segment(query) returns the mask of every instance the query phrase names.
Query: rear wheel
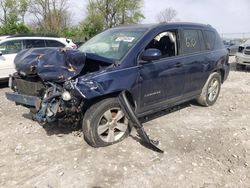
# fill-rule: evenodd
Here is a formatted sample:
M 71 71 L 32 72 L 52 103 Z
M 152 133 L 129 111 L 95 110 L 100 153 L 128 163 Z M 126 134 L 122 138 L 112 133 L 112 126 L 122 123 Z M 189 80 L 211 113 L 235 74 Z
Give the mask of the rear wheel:
M 197 99 L 197 101 L 200 105 L 205 106 L 209 106 L 213 105 L 216 101 L 219 95 L 221 86 L 221 77 L 219 73 L 215 72 L 214 71 L 209 77 L 205 85 L 204 86 L 200 95 Z
M 117 98 L 107 98 L 91 106 L 86 112 L 84 116 L 83 123 L 83 128 L 84 138 L 86 142 L 90 145 L 94 147 L 101 147 L 110 145 L 118 142 L 122 140 L 128 136 L 130 132 L 129 122 L 125 115 L 121 109 L 120 105 Z

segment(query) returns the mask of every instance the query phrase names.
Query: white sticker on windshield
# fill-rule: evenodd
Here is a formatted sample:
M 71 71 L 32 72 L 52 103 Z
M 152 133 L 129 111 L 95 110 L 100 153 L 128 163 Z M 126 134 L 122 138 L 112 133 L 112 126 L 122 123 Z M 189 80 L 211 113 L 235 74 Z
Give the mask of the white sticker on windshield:
M 118 37 L 115 41 L 119 42 L 120 41 L 131 42 L 136 38 L 132 37 L 120 36 L 122 37 Z

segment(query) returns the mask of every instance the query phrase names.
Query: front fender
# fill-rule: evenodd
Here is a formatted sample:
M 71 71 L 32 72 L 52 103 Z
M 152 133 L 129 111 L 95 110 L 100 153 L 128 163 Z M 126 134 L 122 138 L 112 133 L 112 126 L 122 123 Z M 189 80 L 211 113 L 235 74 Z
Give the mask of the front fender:
M 139 74 L 138 67 L 129 67 L 131 68 L 126 68 L 108 71 L 109 72 L 105 72 L 94 74 L 88 75 L 87 77 L 83 76 L 77 78 L 74 85 L 75 89 L 87 100 L 105 95 L 116 92 L 126 90 L 132 93 L 136 93 L 137 88 L 138 86 L 137 81 Z

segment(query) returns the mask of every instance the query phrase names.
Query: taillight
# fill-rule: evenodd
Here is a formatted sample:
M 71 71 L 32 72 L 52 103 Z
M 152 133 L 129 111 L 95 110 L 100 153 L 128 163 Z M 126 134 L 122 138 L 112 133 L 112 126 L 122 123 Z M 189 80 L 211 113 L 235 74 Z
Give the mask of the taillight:
M 239 45 L 238 52 L 241 53 L 242 53 L 244 49 L 244 47 L 240 46 Z

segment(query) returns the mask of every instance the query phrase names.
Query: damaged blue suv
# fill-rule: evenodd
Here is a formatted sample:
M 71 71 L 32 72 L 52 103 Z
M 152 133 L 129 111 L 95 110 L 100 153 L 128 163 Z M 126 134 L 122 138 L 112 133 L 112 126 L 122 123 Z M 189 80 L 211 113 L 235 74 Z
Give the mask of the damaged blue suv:
M 9 84 L 13 91 L 6 93 L 8 99 L 34 110 L 34 119 L 39 122 L 48 123 L 59 120 L 65 120 L 73 124 L 81 122 L 86 142 L 94 147 L 106 146 L 120 141 L 128 135 L 133 124 L 122 108 L 118 96 L 124 91 L 136 117 L 142 117 L 184 102 L 195 99 L 203 106 L 210 106 L 214 104 L 219 96 L 221 85 L 227 78 L 229 72 L 228 53 L 215 29 L 208 25 L 188 23 L 164 23 L 154 25 L 144 25 L 122 26 L 107 30 L 97 35 L 81 46 L 78 50 L 49 48 L 32 49 L 24 50 L 16 56 L 15 63 L 17 72 L 10 76 Z

